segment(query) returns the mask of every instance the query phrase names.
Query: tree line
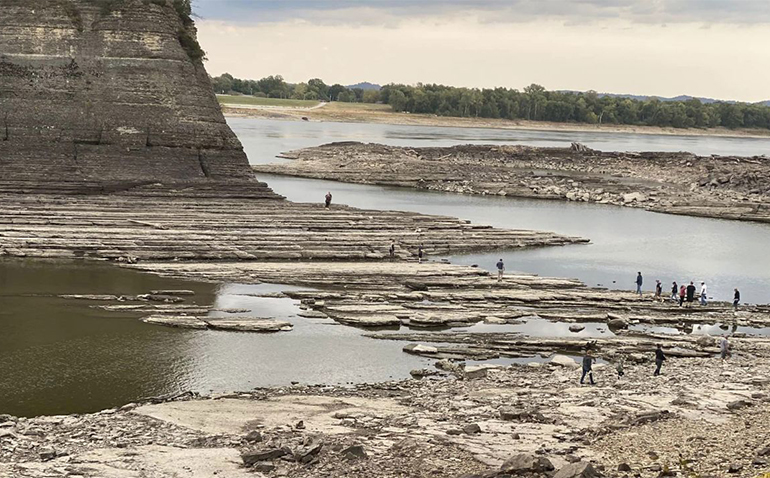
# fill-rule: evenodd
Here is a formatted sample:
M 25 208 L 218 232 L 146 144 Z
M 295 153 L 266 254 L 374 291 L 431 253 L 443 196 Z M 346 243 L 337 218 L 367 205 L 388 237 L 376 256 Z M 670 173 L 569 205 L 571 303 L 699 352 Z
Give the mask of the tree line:
M 664 101 L 657 98 L 639 99 L 599 94 L 595 91 L 581 92 L 547 91 L 543 86 L 533 84 L 521 90 L 504 88 L 483 89 L 455 87 L 435 84 L 419 84 L 415 85 L 389 84 L 378 90 L 350 89 L 339 84 L 327 85 L 320 79 L 312 79 L 305 83 L 289 84 L 280 76 L 271 76 L 258 80 L 241 80 L 226 74 L 211 80 L 217 93 L 237 93 L 259 96 L 327 101 L 382 103 L 390 105 L 394 111 L 444 116 L 492 118 L 573 123 L 634 125 L 685 128 L 697 127 L 756 128 L 770 129 L 770 107 L 765 105 L 733 102 L 704 103 L 694 97 L 685 101 L 671 100 Z

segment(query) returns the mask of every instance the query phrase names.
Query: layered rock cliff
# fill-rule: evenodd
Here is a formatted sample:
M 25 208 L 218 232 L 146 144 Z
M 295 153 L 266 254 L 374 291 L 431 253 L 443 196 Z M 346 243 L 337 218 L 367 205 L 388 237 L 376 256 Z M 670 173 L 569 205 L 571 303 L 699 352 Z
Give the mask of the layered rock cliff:
M 190 4 L 184 0 L 0 0 L 0 179 L 35 184 L 57 181 L 103 184 L 124 184 L 148 182 L 188 182 L 207 183 L 219 180 L 255 182 L 242 146 L 225 122 L 201 59 L 202 53 L 196 41 L 194 24 L 185 10 Z

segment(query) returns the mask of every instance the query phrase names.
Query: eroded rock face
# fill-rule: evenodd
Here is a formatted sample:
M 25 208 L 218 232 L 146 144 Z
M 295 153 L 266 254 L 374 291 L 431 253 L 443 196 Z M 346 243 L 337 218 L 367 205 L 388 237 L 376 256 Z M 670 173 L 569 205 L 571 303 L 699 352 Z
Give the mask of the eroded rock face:
M 188 16 L 179 13 L 171 0 L 112 0 L 0 0 L 0 165 L 3 180 L 33 185 L 42 182 L 63 181 L 96 182 L 100 184 L 226 180 L 246 180 L 256 184 L 240 142 L 225 122 L 196 46 L 194 26 Z

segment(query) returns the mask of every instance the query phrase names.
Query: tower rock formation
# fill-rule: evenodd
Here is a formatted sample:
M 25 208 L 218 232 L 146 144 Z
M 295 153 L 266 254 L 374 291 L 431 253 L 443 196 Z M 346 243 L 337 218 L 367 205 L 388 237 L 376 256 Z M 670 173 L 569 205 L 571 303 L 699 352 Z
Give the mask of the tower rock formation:
M 189 15 L 189 0 L 0 0 L 0 181 L 32 187 L 54 183 L 80 184 L 72 190 L 88 191 L 87 185 L 122 187 L 150 183 L 191 183 L 211 187 L 224 181 L 262 191 L 264 197 L 274 194 L 254 177 L 240 143 L 225 121 L 202 62 L 203 53 L 197 43 L 195 27 Z

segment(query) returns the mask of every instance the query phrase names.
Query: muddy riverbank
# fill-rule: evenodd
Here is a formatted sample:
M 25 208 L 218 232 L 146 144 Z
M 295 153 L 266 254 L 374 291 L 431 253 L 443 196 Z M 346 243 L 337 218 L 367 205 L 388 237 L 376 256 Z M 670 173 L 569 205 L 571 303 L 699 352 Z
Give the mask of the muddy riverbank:
M 401 186 L 460 193 L 563 200 L 637 207 L 663 213 L 765 222 L 770 222 L 769 194 L 770 164 L 765 157 L 699 156 L 688 153 L 624 153 L 595 151 L 578 144 L 570 148 L 535 148 L 523 146 L 458 146 L 443 148 L 412 148 L 345 142 L 288 152 L 283 156 L 294 160 L 280 165 L 258 165 L 253 167 L 260 172 L 370 184 Z

